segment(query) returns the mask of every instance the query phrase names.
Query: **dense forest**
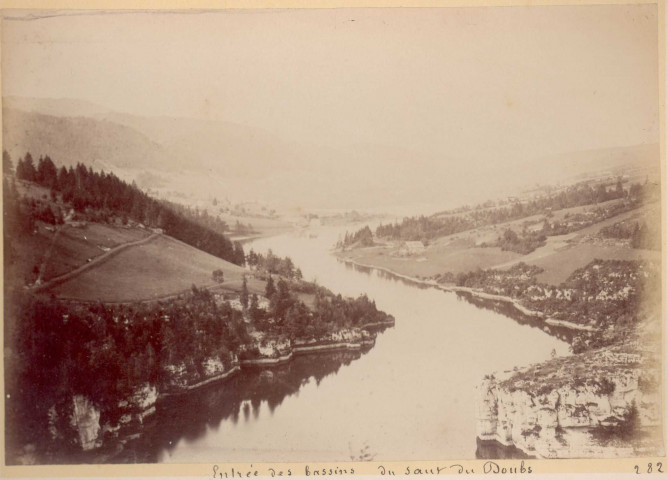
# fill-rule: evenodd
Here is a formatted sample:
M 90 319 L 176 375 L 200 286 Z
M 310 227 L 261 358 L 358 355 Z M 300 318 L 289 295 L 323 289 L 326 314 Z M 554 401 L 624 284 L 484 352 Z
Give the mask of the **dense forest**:
M 165 233 L 194 247 L 233 263 L 243 265 L 245 257 L 242 246 L 229 240 L 222 233 L 226 226 L 220 219 L 154 199 L 139 189 L 134 183 L 130 184 L 116 177 L 113 173 L 97 172 L 81 164 L 68 168 L 62 167 L 58 169 L 48 156 L 39 159 L 36 167 L 32 156 L 28 153 L 17 161 L 16 179 L 36 183 L 50 190 L 52 203 L 27 199 L 11 194 L 17 191 L 9 185 L 10 195 L 7 200 L 13 204 L 5 210 L 5 220 L 17 226 L 19 231 L 30 229 L 30 221 L 39 220 L 55 224 L 62 223 L 65 212 L 53 206 L 53 202 L 62 201 L 66 210 L 71 208 L 78 219 L 100 222 L 111 222 L 117 219 L 124 225 L 130 220 L 152 227 L 163 229 Z M 6 151 L 3 155 L 3 168 L 6 174 L 12 169 L 11 160 Z
M 53 298 L 45 298 L 17 292 L 8 313 L 15 320 L 10 339 L 12 358 L 7 364 L 7 389 L 12 395 L 12 401 L 7 403 L 8 417 L 32 437 L 22 441 L 38 442 L 48 422 L 49 408 L 71 408 L 71 399 L 74 394 L 84 395 L 100 408 L 106 420 L 115 425 L 120 414 L 119 401 L 131 395 L 133 389 L 147 382 L 158 385 L 166 381 L 167 366 L 184 362 L 189 375 L 201 374 L 204 358 L 216 357 L 229 366 L 233 353 L 244 343 L 250 340 L 240 313 L 231 309 L 228 304 L 217 305 L 208 291 L 194 288 L 192 292 L 180 299 L 151 305 L 141 304 L 125 306 L 66 304 Z
M 175 368 L 185 368 L 183 374 L 191 384 L 206 378 L 205 364 L 211 359 L 218 361 L 229 371 L 238 358 L 247 359 L 258 356 L 257 342 L 249 333 L 257 330 L 272 338 L 295 340 L 321 339 L 342 329 L 362 327 L 366 324 L 387 321 L 391 316 L 377 310 L 375 303 L 364 296 L 354 299 L 346 299 L 314 284 L 292 281 L 279 277 L 275 287 L 268 287 L 269 308 L 259 308 L 257 295 L 253 295 L 243 312 L 233 309 L 227 301 L 205 289 L 192 288 L 190 292 L 171 300 L 129 305 L 82 304 L 70 303 L 21 291 L 12 292 L 7 313 L 13 322 L 5 326 L 11 353 L 7 364 L 7 391 L 12 393 L 7 404 L 10 431 L 20 431 L 27 436 L 16 443 L 49 441 L 44 436 L 45 425 L 49 425 L 50 412 L 54 407 L 62 418 L 70 418 L 72 395 L 82 394 L 100 409 L 103 421 L 115 425 L 124 411 L 119 405 L 137 389 L 148 383 L 157 386 L 159 391 L 169 390 Z M 298 297 L 298 292 L 305 289 L 316 293 L 315 306 L 310 310 Z M 250 317 L 252 325 L 245 321 L 245 317 Z M 62 424 L 59 430 L 70 428 Z
M 387 323 L 393 321 L 391 316 L 377 309 L 376 304 L 365 295 L 352 299 L 333 294 L 327 289 L 312 282 L 288 280 L 280 276 L 275 283 L 273 277 L 269 277 L 266 287 L 265 295 L 270 301 L 270 307 L 265 311 L 257 308 L 257 298 L 251 296 L 249 311 L 254 327 L 269 334 L 283 336 L 292 340 L 320 338 L 340 329 L 359 328 L 371 323 Z M 313 304 L 309 309 L 299 298 L 299 293 L 307 293 L 316 296 Z
M 300 269 L 296 267 L 289 257 L 281 258 L 274 254 L 270 248 L 265 256 L 251 249 L 246 258 L 247 265 L 260 273 L 273 274 L 277 274 L 289 279 L 302 280 L 302 273 Z

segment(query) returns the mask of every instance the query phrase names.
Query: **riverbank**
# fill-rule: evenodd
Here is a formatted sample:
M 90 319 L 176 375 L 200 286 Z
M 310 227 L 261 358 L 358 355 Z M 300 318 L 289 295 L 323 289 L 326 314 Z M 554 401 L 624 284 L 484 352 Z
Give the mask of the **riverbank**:
M 137 386 L 130 395 L 118 402 L 120 414 L 117 424 L 113 424 L 97 405 L 84 395 L 72 395 L 68 401 L 73 405 L 72 413 L 63 415 L 59 410 L 53 409 L 49 415 L 49 435 L 64 439 L 67 433 L 60 425 L 66 420 L 70 424 L 76 440 L 72 439 L 78 447 L 69 453 L 73 459 L 79 459 L 74 463 L 87 463 L 93 458 L 97 459 L 112 458 L 122 454 L 127 442 L 136 442 L 154 422 L 159 408 L 170 408 L 198 397 L 198 393 L 240 378 L 246 383 L 248 378 L 254 378 L 258 370 L 274 372 L 276 368 L 288 365 L 298 357 L 312 356 L 350 352 L 358 355 L 373 348 L 379 330 L 365 331 L 358 332 L 358 341 L 331 341 L 323 339 L 305 342 L 291 346 L 289 352 L 282 355 L 241 360 L 237 359 L 226 370 L 217 359 L 206 359 L 205 366 L 211 373 L 204 378 L 186 380 L 184 365 L 175 366 L 164 373 L 174 382 L 171 386 L 169 380 L 161 385 L 147 383 Z M 38 451 L 33 444 L 26 444 L 9 459 L 11 464 L 39 464 Z M 382 322 L 373 322 L 360 328 L 378 329 L 394 326 L 394 320 Z
M 575 330 L 593 332 L 597 330 L 590 326 L 577 324 L 563 320 L 556 319 L 548 317 L 542 312 L 532 310 L 527 308 L 516 300 L 507 296 L 492 294 L 472 288 L 453 285 L 446 285 L 439 283 L 435 280 L 419 278 L 400 273 L 386 267 L 365 264 L 349 258 L 337 256 L 337 258 L 347 264 L 366 269 L 375 270 L 379 271 L 405 281 L 422 286 L 434 288 L 447 292 L 460 293 L 466 293 L 483 299 L 502 302 L 509 304 L 523 314 L 541 320 L 548 325 L 557 326 Z
M 157 397 L 158 401 L 190 393 L 202 387 L 215 383 L 226 381 L 243 372 L 243 368 L 271 367 L 286 364 L 293 360 L 295 356 L 322 353 L 327 353 L 344 350 L 359 351 L 365 348 L 371 348 L 375 343 L 375 336 L 372 336 L 359 342 L 340 342 L 311 345 L 294 346 L 288 353 L 275 357 L 265 357 L 253 359 L 239 360 L 233 364 L 231 368 L 222 373 L 210 377 L 193 384 L 184 385 L 177 391 L 159 393 Z M 375 327 L 390 327 L 394 325 L 394 321 L 389 322 L 375 322 L 374 324 L 366 325 L 360 328 Z
M 416 278 L 382 267 L 366 264 L 347 258 L 339 259 L 359 269 L 379 271 L 412 284 L 466 295 L 477 306 L 505 313 L 522 324 L 527 316 L 534 319 L 545 332 L 567 341 L 576 353 L 522 368 L 486 375 L 477 388 L 476 413 L 478 448 L 477 455 L 487 458 L 486 454 L 509 456 L 523 455 L 542 458 L 612 457 L 662 454 L 661 425 L 660 376 L 661 372 L 660 327 L 659 316 L 642 316 L 629 323 L 637 299 L 630 292 L 650 292 L 656 285 L 652 283 L 655 267 L 646 263 L 596 260 L 576 272 L 561 287 L 549 287 L 530 280 L 539 269 L 522 265 L 503 271 L 478 271 L 462 277 L 463 282 L 495 291 L 510 291 L 534 305 L 545 306 L 545 312 L 523 306 L 518 299 L 467 286 L 443 285 L 431 279 Z M 549 317 L 549 312 L 556 312 L 568 319 L 576 312 L 581 323 Z M 520 314 L 498 309 L 499 302 L 507 305 Z M 651 297 L 643 296 L 644 307 L 651 310 Z M 564 329 L 573 332 L 564 335 Z

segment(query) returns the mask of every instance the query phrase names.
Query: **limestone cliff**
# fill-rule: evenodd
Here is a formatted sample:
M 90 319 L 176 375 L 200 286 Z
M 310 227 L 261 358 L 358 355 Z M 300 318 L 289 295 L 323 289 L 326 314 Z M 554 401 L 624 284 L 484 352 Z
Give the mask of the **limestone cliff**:
M 541 458 L 616 457 L 660 454 L 663 450 L 662 441 L 653 434 L 660 432 L 661 421 L 660 376 L 660 368 L 653 357 L 624 352 L 621 348 L 608 348 L 594 352 L 555 359 L 525 369 L 485 378 L 478 388 L 477 419 L 477 435 L 480 440 L 494 440 L 506 446 L 515 446 L 527 454 Z
M 77 431 L 79 443 L 83 450 L 89 450 L 95 448 L 100 430 L 100 410 L 94 406 L 92 402 L 87 398 L 81 395 L 73 395 L 73 410 L 70 418 L 71 426 Z

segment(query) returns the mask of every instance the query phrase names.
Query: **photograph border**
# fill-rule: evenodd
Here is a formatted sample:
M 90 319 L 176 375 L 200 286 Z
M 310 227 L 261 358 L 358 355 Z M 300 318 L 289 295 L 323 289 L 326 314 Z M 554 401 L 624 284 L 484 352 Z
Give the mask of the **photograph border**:
M 527 460 L 449 460 L 380 462 L 376 461 L 364 462 L 263 463 L 221 462 L 217 464 L 155 464 L 6 466 L 5 461 L 5 434 L 0 437 L 0 477 L 10 478 L 45 477 L 190 477 L 213 478 L 217 474 L 230 474 L 229 478 L 252 477 L 272 477 L 272 471 L 291 471 L 292 476 L 305 476 L 307 467 L 310 471 L 322 469 L 343 469 L 354 470 L 354 475 L 379 475 L 384 471 L 394 471 L 397 476 L 404 476 L 408 467 L 413 477 L 419 468 L 422 476 L 431 474 L 492 473 L 497 469 L 509 474 L 557 474 L 616 473 L 627 474 L 646 473 L 649 464 L 663 463 L 663 471 L 668 473 L 668 457 L 599 459 Z M 249 2 L 241 0 L 190 0 L 186 1 L 170 0 L 119 0 L 111 3 L 100 0 L 0 0 L 0 8 L 22 10 L 49 10 L 170 11 L 177 12 L 191 10 L 341 8 L 422 8 L 544 6 L 567 6 L 652 4 L 657 5 L 659 93 L 662 228 L 662 320 L 662 379 L 666 381 L 666 322 L 667 318 L 666 281 L 666 234 L 667 230 L 666 207 L 666 187 L 668 179 L 666 168 L 666 111 L 665 107 L 666 79 L 666 11 L 665 0 L 648 1 L 624 0 L 499 1 L 495 0 L 478 1 L 414 0 L 409 3 L 401 0 L 289 0 L 285 1 L 257 0 Z M 663 418 L 662 423 L 664 446 L 668 446 L 666 423 L 666 386 L 664 382 L 661 395 Z M 0 375 L 0 392 L 4 400 L 4 358 Z M 0 425 L 5 432 L 5 405 L 3 400 Z M 351 475 L 327 475 L 345 477 Z

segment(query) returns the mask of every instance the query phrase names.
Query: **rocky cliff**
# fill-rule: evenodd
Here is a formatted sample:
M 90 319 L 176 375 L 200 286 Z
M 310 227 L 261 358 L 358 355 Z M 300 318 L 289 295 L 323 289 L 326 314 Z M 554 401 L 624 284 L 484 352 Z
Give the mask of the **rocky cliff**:
M 327 336 L 300 342 L 277 340 L 265 341 L 262 349 L 258 349 L 256 356 L 249 360 L 240 361 L 235 354 L 230 356 L 227 366 L 217 357 L 206 358 L 201 364 L 201 369 L 188 369 L 184 362 L 165 366 L 163 382 L 158 386 L 148 383 L 137 385 L 128 396 L 119 402 L 114 412 L 118 415 L 114 421 L 110 419 L 107 412 L 101 412 L 100 407 L 83 395 L 76 394 L 61 405 L 53 405 L 49 411 L 49 429 L 51 440 L 68 440 L 75 436 L 74 443 L 84 451 L 92 450 L 102 445 L 107 438 L 122 438 L 125 433 L 130 432 L 136 435 L 136 427 L 144 423 L 146 418 L 155 413 L 158 399 L 191 391 L 211 383 L 224 380 L 240 372 L 242 367 L 272 365 L 291 360 L 295 353 L 322 352 L 340 349 L 357 350 L 374 345 L 375 334 L 359 329 L 344 329 Z
M 78 440 L 80 445 L 83 450 L 89 450 L 96 447 L 96 443 L 100 429 L 100 410 L 94 406 L 89 399 L 81 395 L 73 395 L 73 410 L 70 419 L 71 425 L 78 434 Z
M 629 352 L 620 347 L 611 347 L 594 352 L 555 359 L 522 370 L 487 376 L 478 387 L 477 420 L 477 435 L 480 440 L 498 442 L 503 445 L 516 447 L 528 455 L 544 458 L 616 457 L 661 454 L 663 450 L 660 434 L 661 423 L 660 366 L 655 356 Z

